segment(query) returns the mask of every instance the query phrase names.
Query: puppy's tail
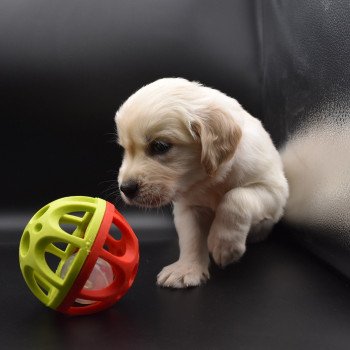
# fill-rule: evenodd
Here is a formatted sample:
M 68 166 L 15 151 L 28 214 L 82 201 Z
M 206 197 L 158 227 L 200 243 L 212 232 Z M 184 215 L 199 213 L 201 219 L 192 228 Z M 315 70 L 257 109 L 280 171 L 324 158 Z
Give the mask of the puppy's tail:
M 329 122 L 307 127 L 302 131 L 297 133 L 289 140 L 281 151 L 281 155 L 287 179 L 289 184 L 290 196 L 286 208 L 284 217 L 287 222 L 303 226 L 313 226 L 325 228 L 330 228 L 342 231 L 350 230 L 350 122 L 343 123 Z

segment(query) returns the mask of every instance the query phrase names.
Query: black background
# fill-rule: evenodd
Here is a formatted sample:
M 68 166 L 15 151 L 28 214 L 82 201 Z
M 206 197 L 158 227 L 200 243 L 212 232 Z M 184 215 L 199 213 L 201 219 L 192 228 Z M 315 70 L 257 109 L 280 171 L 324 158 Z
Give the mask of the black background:
M 1 0 L 0 5 L 0 153 L 1 157 L 0 236 L 1 289 L 0 336 L 3 349 L 68 349 L 105 347 L 123 349 L 168 349 L 189 348 L 198 349 L 349 349 L 349 281 L 291 239 L 295 237 L 344 274 L 350 276 L 349 234 L 329 228 L 320 239 L 319 232 L 278 225 L 271 238 L 262 244 L 250 246 L 241 262 L 224 270 L 212 269 L 212 278 L 206 286 L 188 291 L 173 291 L 155 287 L 155 276 L 163 266 L 176 260 L 178 254 L 175 231 L 167 209 L 158 214 L 137 212 L 136 216 L 118 202 L 139 237 L 141 254 L 140 269 L 134 286 L 116 306 L 102 313 L 85 318 L 67 318 L 41 306 L 26 287 L 18 267 L 18 243 L 25 223 L 34 212 L 48 202 L 67 195 L 101 196 L 115 203 L 117 170 L 121 160 L 121 153 L 115 143 L 114 114 L 122 102 L 141 86 L 161 77 L 180 76 L 214 87 L 236 98 L 250 113 L 261 119 L 277 145 L 282 145 L 301 125 L 327 118 L 339 120 L 348 118 L 350 82 L 350 7 L 348 1 L 293 0 L 229 0 L 219 1 L 197 0 L 51 0 Z
M 40 207 L 48 201 L 68 195 L 79 194 L 104 197 L 114 201 L 113 185 L 120 160 L 120 153 L 115 144 L 114 115 L 121 103 L 132 93 L 144 85 L 161 77 L 178 76 L 199 81 L 222 90 L 235 97 L 253 114 L 259 115 L 260 107 L 257 31 L 254 25 L 255 13 L 255 3 L 248 1 L 223 1 L 218 4 L 210 1 L 166 1 L 156 0 L 134 1 L 40 1 L 36 0 L 22 1 L 15 0 L 10 2 L 3 1 L 0 6 L 0 33 L 1 53 L 0 57 L 1 111 L 2 128 L 0 144 L 3 169 L 0 174 L 3 187 L 0 206 L 3 210 L 10 211 L 28 207 Z

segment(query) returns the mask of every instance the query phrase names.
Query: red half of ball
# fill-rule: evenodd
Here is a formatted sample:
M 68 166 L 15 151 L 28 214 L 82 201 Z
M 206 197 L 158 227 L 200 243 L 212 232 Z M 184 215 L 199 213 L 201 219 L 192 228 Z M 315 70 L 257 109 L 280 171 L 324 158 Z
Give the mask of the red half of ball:
M 137 273 L 139 261 L 139 247 L 137 238 L 129 224 L 125 219 L 115 208 L 113 204 L 106 202 L 106 210 L 91 250 L 83 265 L 83 266 L 72 287 L 62 302 L 56 310 L 69 315 L 82 315 L 95 313 L 108 308 L 118 301 L 130 288 L 134 280 Z M 113 270 L 114 277 L 112 283 L 108 286 L 99 290 L 87 290 L 84 286 L 90 275 L 95 265 L 98 258 L 101 258 L 110 264 Z M 115 225 L 122 235 L 120 239 L 114 238 L 111 233 L 112 225 Z M 81 304 L 75 301 L 81 299 L 92 301 L 90 304 Z

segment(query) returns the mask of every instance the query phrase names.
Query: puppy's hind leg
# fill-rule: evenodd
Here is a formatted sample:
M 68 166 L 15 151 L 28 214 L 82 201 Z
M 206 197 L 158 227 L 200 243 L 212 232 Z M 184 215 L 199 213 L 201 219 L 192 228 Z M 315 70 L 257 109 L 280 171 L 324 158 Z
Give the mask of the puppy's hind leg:
M 278 221 L 283 211 L 282 209 L 284 204 L 283 195 L 279 195 L 275 193 L 270 189 L 262 185 L 251 185 L 251 186 L 236 188 L 226 193 L 216 211 L 216 215 L 209 233 L 208 240 L 208 248 L 216 264 L 223 267 L 240 259 L 246 249 L 246 242 L 248 234 L 252 227 L 266 220 L 266 224 L 261 224 L 260 229 L 265 229 L 265 235 L 271 223 Z M 254 228 L 258 230 L 258 226 Z
M 205 282 L 209 277 L 209 254 L 207 246 L 207 237 L 210 226 L 213 219 L 213 213 L 204 213 L 200 210 L 196 208 L 184 206 L 175 202 L 174 213 L 175 224 L 179 238 L 180 255 L 179 260 L 172 264 L 163 268 L 157 277 L 157 284 L 164 287 L 177 288 L 184 288 L 197 286 Z

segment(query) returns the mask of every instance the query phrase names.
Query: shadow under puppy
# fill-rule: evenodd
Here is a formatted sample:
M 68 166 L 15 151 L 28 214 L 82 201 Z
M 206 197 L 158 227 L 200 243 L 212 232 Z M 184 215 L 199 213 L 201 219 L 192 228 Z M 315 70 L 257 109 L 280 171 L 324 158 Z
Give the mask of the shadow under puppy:
M 157 207 L 173 202 L 175 226 L 179 237 L 180 255 L 178 261 L 164 268 L 158 275 L 157 283 L 163 287 L 182 288 L 199 285 L 209 278 L 209 253 L 217 265 L 223 267 L 238 260 L 245 252 L 247 238 L 256 241 L 264 239 L 274 224 L 281 218 L 288 195 L 288 187 L 279 154 L 261 123 L 244 110 L 236 100 L 214 89 L 180 78 L 164 78 L 156 81 L 140 89 L 121 106 L 116 115 L 118 141 L 125 151 L 118 179 L 122 197 L 126 203 L 146 207 Z

